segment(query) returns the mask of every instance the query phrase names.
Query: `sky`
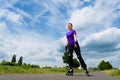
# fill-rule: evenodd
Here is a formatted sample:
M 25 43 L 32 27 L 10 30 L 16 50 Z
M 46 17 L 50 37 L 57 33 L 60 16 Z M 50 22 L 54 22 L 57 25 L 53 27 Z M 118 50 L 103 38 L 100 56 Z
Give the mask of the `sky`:
M 52 65 L 56 66 L 65 65 L 62 60 L 62 58 L 64 51 L 65 41 L 65 37 L 67 30 L 67 23 L 69 22 L 73 23 L 73 27 L 77 32 L 77 38 L 79 42 L 81 49 L 81 53 L 88 67 L 97 67 L 97 66 L 102 60 L 109 61 L 113 66 L 114 67 L 120 67 L 120 1 L 118 0 L 0 0 L 0 61 L 5 60 L 10 61 L 13 54 L 17 54 L 17 61 L 21 55 L 22 56 L 23 56 L 24 63 L 36 64 L 41 65 L 46 65 L 50 66 Z M 76 57 L 75 53 L 73 57 Z

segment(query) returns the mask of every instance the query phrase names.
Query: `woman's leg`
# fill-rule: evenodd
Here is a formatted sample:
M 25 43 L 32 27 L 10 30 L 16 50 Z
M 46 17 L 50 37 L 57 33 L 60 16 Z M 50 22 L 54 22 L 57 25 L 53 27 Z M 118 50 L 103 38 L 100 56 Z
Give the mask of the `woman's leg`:
M 84 61 L 81 55 L 81 51 L 78 43 L 77 41 L 77 48 L 74 48 L 75 51 L 80 63 L 82 68 L 84 69 L 87 76 L 89 76 L 89 72 L 87 70 L 87 66 Z
M 69 66 L 72 70 L 73 67 L 73 48 L 75 47 L 71 46 L 68 46 L 68 54 Z
M 81 55 L 81 51 L 78 43 L 77 41 L 77 48 L 74 48 L 76 54 L 78 58 L 82 68 L 84 69 L 88 68 L 87 67 Z

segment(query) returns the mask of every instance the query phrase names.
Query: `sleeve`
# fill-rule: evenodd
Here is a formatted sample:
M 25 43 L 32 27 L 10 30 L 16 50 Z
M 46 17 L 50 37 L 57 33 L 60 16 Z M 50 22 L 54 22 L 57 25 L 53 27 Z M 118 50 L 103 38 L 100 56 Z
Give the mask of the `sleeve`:
M 73 34 L 76 34 L 76 32 L 77 31 L 73 30 Z

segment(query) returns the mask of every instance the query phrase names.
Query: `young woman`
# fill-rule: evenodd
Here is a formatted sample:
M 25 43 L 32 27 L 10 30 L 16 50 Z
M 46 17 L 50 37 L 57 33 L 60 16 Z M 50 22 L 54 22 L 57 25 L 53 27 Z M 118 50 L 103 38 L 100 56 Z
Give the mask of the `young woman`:
M 65 50 L 67 51 L 68 48 L 68 52 L 69 64 L 69 69 L 67 73 L 65 74 L 68 75 L 73 75 L 73 52 L 74 50 L 77 56 L 77 58 L 78 58 L 82 68 L 84 69 L 87 76 L 89 76 L 89 72 L 87 71 L 87 67 L 81 55 L 81 53 L 78 41 L 77 40 L 76 32 L 77 31 L 73 30 L 73 26 L 72 23 L 68 23 L 67 27 L 68 25 L 68 32 L 66 34 L 66 38 L 67 38 Z

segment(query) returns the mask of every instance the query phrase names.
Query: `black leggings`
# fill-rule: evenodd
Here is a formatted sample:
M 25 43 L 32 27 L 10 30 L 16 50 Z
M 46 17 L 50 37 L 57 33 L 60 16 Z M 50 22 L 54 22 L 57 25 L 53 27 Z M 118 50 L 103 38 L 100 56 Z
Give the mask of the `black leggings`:
M 72 68 L 73 68 L 73 50 L 74 50 L 77 56 L 77 58 L 78 58 L 82 68 L 85 69 L 86 69 L 87 66 L 86 65 L 81 55 L 81 52 L 78 42 L 76 43 L 77 47 L 76 49 L 75 47 L 70 45 L 69 47 L 68 45 L 68 51 L 69 55 L 68 53 L 69 63 L 69 67 Z

